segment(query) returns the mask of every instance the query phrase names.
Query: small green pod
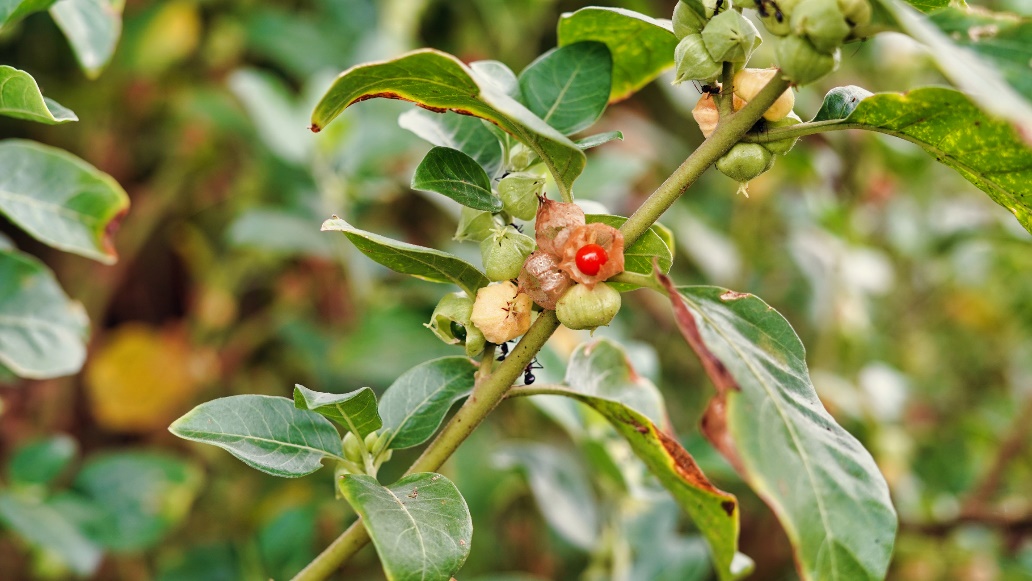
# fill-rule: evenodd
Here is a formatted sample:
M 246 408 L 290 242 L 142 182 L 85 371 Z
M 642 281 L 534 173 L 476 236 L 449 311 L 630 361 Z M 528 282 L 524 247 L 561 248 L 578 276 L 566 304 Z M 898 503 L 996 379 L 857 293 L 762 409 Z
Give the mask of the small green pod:
M 715 61 L 708 52 L 701 34 L 693 34 L 687 36 L 680 41 L 675 50 L 676 76 L 674 83 L 678 84 L 686 81 L 697 80 L 707 82 L 714 80 L 720 75 L 722 67 L 720 63 Z
M 792 28 L 795 34 L 807 37 L 816 49 L 829 55 L 841 45 L 850 32 L 850 27 L 841 11 L 837 0 L 802 0 L 794 9 L 791 19 Z
M 348 432 L 344 437 L 342 441 L 342 449 L 344 457 L 348 460 L 362 466 L 365 460 L 365 456 L 357 436 L 352 432 Z
M 503 229 L 500 229 L 481 242 L 480 248 L 486 275 L 491 281 L 503 281 L 517 278 L 527 257 L 535 248 L 534 239 L 519 232 L 512 226 L 507 226 Z
M 761 145 L 753 143 L 738 143 L 726 154 L 716 161 L 717 169 L 735 181 L 742 183 L 746 183 L 757 177 L 771 168 L 774 160 L 773 154 Z
M 424 325 L 445 343 L 453 345 L 464 344 L 468 356 L 474 356 L 482 351 L 485 345 L 486 341 L 482 333 L 470 322 L 474 301 L 461 292 L 446 294 L 439 302 L 431 316 L 430 322 Z
M 700 33 L 706 23 L 707 19 L 702 13 L 697 11 L 685 1 L 679 1 L 675 7 L 672 18 L 672 25 L 674 34 L 679 40 L 691 34 L 695 34 Z
M 511 171 L 518 172 L 526 170 L 538 160 L 538 157 L 534 150 L 521 143 L 516 143 L 509 151 L 507 168 Z
M 461 211 L 458 225 L 453 239 L 457 241 L 469 241 L 480 242 L 490 235 L 493 231 L 502 225 L 500 220 L 496 219 L 492 213 L 463 206 Z
M 806 85 L 823 77 L 837 69 L 840 61 L 840 51 L 836 49 L 832 54 L 826 54 L 818 50 L 805 38 L 797 36 L 787 36 L 777 39 L 776 50 L 776 56 L 777 62 L 785 77 L 797 85 Z
M 872 14 L 872 9 L 868 0 L 838 0 L 838 5 L 840 10 L 850 27 L 861 27 L 866 25 L 870 22 Z
M 534 219 L 538 210 L 539 198 L 545 183 L 545 179 L 537 174 L 523 172 L 509 173 L 499 181 L 498 194 L 502 201 L 504 210 L 517 219 L 528 221 Z
M 729 61 L 739 63 L 745 63 L 762 41 L 758 31 L 754 25 L 740 13 L 734 10 L 730 10 L 717 15 L 707 23 L 701 33 L 706 49 L 714 61 Z
M 761 4 L 757 5 L 760 20 L 766 29 L 772 34 L 776 36 L 786 36 L 792 33 L 791 18 L 793 11 L 799 0 L 763 0 Z
M 581 284 L 572 285 L 558 301 L 556 307 L 556 315 L 560 322 L 569 329 L 580 330 L 592 330 L 600 326 L 606 326 L 614 319 L 621 306 L 621 296 L 619 292 L 605 282 L 600 282 L 590 289 L 585 285 Z
M 769 142 L 762 144 L 767 150 L 776 155 L 785 155 L 792 149 L 799 138 L 795 137 Z M 790 127 L 802 122 L 798 116 L 793 112 L 781 120 L 772 122 L 768 121 L 765 126 L 769 129 Z

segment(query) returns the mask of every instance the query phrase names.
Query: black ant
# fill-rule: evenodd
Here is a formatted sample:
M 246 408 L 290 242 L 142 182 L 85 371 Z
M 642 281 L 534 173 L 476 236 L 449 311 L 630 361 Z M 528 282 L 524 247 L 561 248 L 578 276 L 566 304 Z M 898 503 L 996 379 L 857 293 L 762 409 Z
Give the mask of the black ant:
M 515 229 L 521 234 L 523 234 L 523 227 L 513 222 L 512 222 L 508 225 L 511 226 Z
M 755 0 L 756 9 L 761 17 L 766 17 L 770 15 L 767 8 L 769 4 L 773 8 L 774 18 L 778 23 L 782 23 L 784 19 L 783 13 L 781 12 L 780 8 L 774 0 Z
M 723 4 L 723 0 L 717 0 L 715 4 L 714 10 L 714 14 L 715 14 L 719 13 Z
M 508 342 L 505 342 L 499 345 L 501 353 L 501 355 L 497 357 L 496 361 L 503 361 L 509 353 Z
M 543 366 L 539 364 L 537 358 L 535 357 L 530 364 L 528 364 L 524 371 L 524 385 L 530 385 L 534 383 L 536 379 L 532 372 L 533 369 L 543 369 Z
M 704 84 L 700 85 L 697 81 L 692 81 L 696 89 L 700 94 L 720 95 L 722 91 L 722 87 L 719 83 L 709 84 Z

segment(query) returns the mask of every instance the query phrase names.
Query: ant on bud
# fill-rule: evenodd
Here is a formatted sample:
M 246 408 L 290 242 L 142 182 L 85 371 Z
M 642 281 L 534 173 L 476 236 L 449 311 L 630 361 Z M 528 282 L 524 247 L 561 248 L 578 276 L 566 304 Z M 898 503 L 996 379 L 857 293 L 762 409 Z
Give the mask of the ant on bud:
M 523 234 L 523 227 L 513 222 L 509 222 L 509 226 L 511 226 L 515 229 L 521 234 Z
M 534 383 L 536 379 L 532 372 L 533 369 L 543 369 L 543 366 L 539 364 L 537 358 L 535 357 L 530 364 L 528 364 L 524 371 L 524 385 L 530 385 Z

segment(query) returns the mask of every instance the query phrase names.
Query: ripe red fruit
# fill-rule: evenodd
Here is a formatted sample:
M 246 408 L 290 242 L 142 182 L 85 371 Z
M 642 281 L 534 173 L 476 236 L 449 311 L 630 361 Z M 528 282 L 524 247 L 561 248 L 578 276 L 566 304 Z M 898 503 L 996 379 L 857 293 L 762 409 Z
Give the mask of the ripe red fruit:
M 591 276 L 597 275 L 602 267 L 608 260 L 608 256 L 604 248 L 597 244 L 587 244 L 579 249 L 575 256 L 575 263 L 578 269 L 585 274 Z

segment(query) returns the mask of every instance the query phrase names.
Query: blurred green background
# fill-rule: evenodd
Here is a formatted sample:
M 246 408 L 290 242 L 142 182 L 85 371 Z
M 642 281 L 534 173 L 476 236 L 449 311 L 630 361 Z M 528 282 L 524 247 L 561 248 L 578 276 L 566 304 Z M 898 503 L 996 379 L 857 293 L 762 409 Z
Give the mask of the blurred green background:
M 98 81 L 85 80 L 59 31 L 44 13 L 0 34 L 0 62 L 31 72 L 46 94 L 77 112 L 81 122 L 53 128 L 0 117 L 0 136 L 28 138 L 68 149 L 118 179 L 134 203 L 116 238 L 121 261 L 113 268 L 50 250 L 0 220 L 0 230 L 51 265 L 68 294 L 84 304 L 94 325 L 89 360 L 81 375 L 46 382 L 0 378 L 0 482 L 52 500 L 79 534 L 32 513 L 0 530 L 0 578 L 146 580 L 289 579 L 354 518 L 346 504 L 334 499 L 330 469 L 294 482 L 254 472 L 221 450 L 180 441 L 165 431 L 170 422 L 202 401 L 242 392 L 288 396 L 295 382 L 323 391 L 382 390 L 402 371 L 433 356 L 461 354 L 423 327 L 445 287 L 395 275 L 358 254 L 341 235 L 318 232 L 321 221 L 335 213 L 364 229 L 473 258 L 478 247 L 451 242 L 459 207 L 439 196 L 409 190 L 410 174 L 429 146 L 397 125 L 408 103 L 374 100 L 358 105 L 317 137 L 306 130 L 309 110 L 333 77 L 348 66 L 429 45 L 467 60 L 498 59 L 518 71 L 554 44 L 557 16 L 587 2 L 536 0 L 321 0 L 278 2 L 243 0 L 127 1 L 123 35 L 113 61 Z M 1027 427 L 1032 418 L 1032 239 L 1005 210 L 914 146 L 879 134 L 843 132 L 807 138 L 739 197 L 731 180 L 711 171 L 662 219 L 678 240 L 674 279 L 680 284 L 714 284 L 757 294 L 786 316 L 804 341 L 815 386 L 828 409 L 871 450 L 889 482 L 902 523 L 890 579 L 1032 580 L 1032 519 L 971 524 L 957 517 L 972 507 L 1003 515 L 1032 515 L 1032 454 Z M 706 549 L 683 516 L 677 521 L 659 493 L 648 512 L 589 470 L 592 438 L 573 438 L 554 421 L 563 411 L 517 400 L 503 405 L 445 468 L 471 505 L 476 534 L 461 580 L 607 579 L 623 554 L 633 555 L 627 579 L 708 579 Z M 717 485 L 738 495 L 742 503 L 742 550 L 757 562 L 756 580 L 795 579 L 788 542 L 773 516 L 699 436 L 695 426 L 713 389 L 673 325 L 664 299 L 638 290 L 605 336 L 624 341 L 638 370 L 660 386 L 679 436 Z M 626 216 L 702 141 L 691 115 L 699 90 L 663 78 L 609 111 L 591 131 L 622 130 L 626 139 L 592 151 L 575 193 Z M 815 114 L 826 89 L 850 83 L 881 92 L 944 83 L 924 53 L 901 35 L 887 35 L 845 48 L 842 69 L 798 93 L 796 110 L 804 119 Z M 538 378 L 562 377 L 563 357 L 588 336 L 570 332 L 554 337 Z M 367 547 L 336 578 L 382 580 L 375 552 Z M 668 18 L 672 1 L 596 2 Z M 122 516 L 110 523 L 88 512 L 85 497 Z M 384 469 L 384 482 L 399 474 L 415 453 L 409 450 Z M 1022 0 L 987 4 L 992 9 L 1022 10 Z M 751 66 L 771 62 L 764 46 Z

